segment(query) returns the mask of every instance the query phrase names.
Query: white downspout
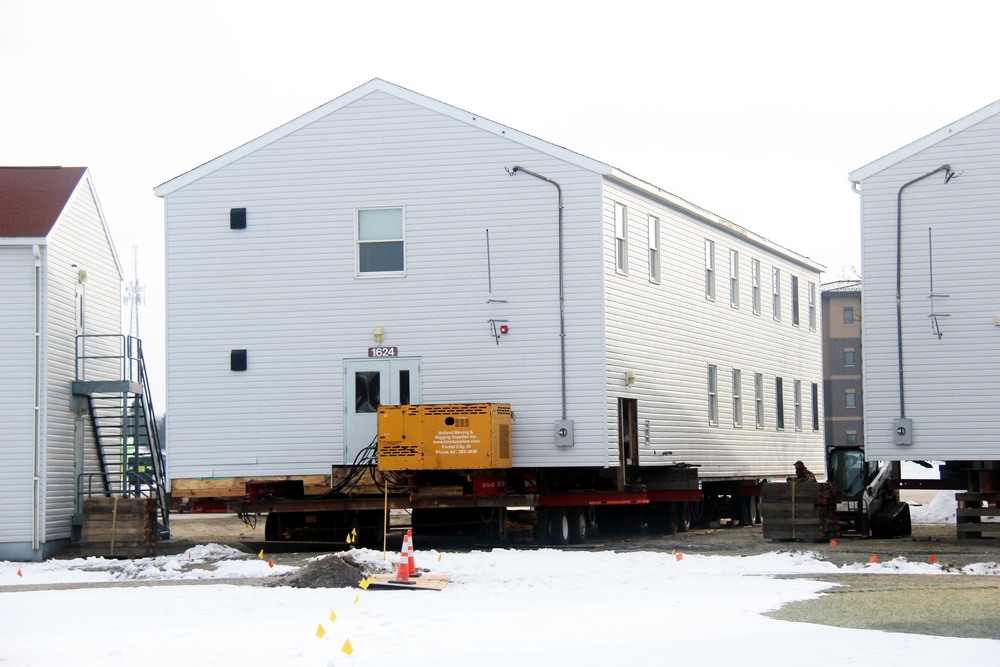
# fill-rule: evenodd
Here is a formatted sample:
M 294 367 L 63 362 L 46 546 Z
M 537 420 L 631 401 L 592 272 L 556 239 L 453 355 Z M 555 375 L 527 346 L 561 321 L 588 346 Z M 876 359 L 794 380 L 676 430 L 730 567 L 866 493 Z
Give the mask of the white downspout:
M 41 470 L 41 397 L 42 393 L 41 356 L 41 347 L 42 321 L 41 310 L 42 304 L 41 257 L 39 245 L 35 244 L 33 248 L 34 262 L 34 281 L 35 285 L 34 294 L 34 392 L 33 401 L 34 405 L 33 444 L 32 524 L 32 549 L 36 551 L 40 548 L 41 518 L 41 486 L 40 482 Z

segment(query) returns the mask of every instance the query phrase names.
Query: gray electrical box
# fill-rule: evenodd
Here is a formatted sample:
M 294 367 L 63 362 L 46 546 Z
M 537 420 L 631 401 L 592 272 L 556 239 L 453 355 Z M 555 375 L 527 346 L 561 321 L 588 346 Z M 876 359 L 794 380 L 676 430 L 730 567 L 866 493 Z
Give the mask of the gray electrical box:
M 893 421 L 893 427 L 894 431 L 893 440 L 894 445 L 913 445 L 912 434 L 912 420 L 908 418 L 898 418 Z
M 555 444 L 559 447 L 570 447 L 574 446 L 574 433 L 572 420 L 557 420 L 554 426 Z

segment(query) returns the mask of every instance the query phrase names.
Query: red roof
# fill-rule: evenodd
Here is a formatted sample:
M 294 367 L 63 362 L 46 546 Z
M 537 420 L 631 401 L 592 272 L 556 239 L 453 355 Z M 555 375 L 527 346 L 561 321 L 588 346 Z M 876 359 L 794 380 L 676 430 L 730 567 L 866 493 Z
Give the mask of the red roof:
M 45 237 L 49 233 L 86 170 L 82 167 L 0 167 L 0 237 Z

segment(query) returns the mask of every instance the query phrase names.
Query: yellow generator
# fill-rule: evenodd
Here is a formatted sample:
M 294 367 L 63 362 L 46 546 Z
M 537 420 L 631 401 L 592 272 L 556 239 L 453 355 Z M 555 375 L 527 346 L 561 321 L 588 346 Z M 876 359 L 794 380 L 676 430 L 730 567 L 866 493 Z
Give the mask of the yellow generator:
M 383 406 L 378 409 L 378 469 L 388 471 L 417 470 L 479 470 L 511 467 L 511 409 L 509 404 L 459 404 Z

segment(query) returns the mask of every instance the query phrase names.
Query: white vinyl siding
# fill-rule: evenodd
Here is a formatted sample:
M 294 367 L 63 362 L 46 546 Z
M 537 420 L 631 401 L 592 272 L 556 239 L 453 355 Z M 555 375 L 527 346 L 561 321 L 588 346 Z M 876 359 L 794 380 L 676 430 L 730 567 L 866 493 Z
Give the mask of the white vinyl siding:
M 638 455 L 643 466 L 698 462 L 701 478 L 778 476 L 798 457 L 814 470 L 822 467 L 822 437 L 711 427 L 705 418 L 706 344 L 711 341 L 713 363 L 723 368 L 756 368 L 773 376 L 822 377 L 819 333 L 783 332 L 742 310 L 717 308 L 703 297 L 705 238 L 716 234 L 719 242 L 817 280 L 819 268 L 803 258 L 679 207 L 661 192 L 642 189 L 618 174 L 604 175 L 435 110 L 379 89 L 166 194 L 170 457 L 171 477 L 328 474 L 330 465 L 344 464 L 337 444 L 343 429 L 343 359 L 364 358 L 375 326 L 385 329 L 385 344 L 422 361 L 422 399 L 425 403 L 510 402 L 517 416 L 513 446 L 514 466 L 618 466 L 618 400 L 636 399 L 644 438 Z M 355 280 L 353 209 L 362 206 L 405 206 L 406 280 Z M 560 416 L 557 191 L 551 184 L 522 173 L 507 177 L 502 166 L 522 164 L 558 183 L 563 191 L 568 417 L 574 421 L 575 445 L 560 451 L 553 443 L 552 423 Z M 666 290 L 649 280 L 622 280 L 618 262 L 642 267 L 644 244 L 620 244 L 618 225 L 629 214 L 634 222 L 654 216 L 660 221 L 659 255 L 673 288 Z M 216 234 L 211 223 L 236 201 L 254 211 L 254 224 L 240 235 Z M 233 348 L 247 348 L 254 362 L 247 373 L 229 373 L 228 354 Z M 497 341 L 484 323 L 491 317 L 511 321 L 510 334 Z M 728 395 L 722 398 L 718 419 L 730 419 Z M 206 248 L 226 248 L 206 263 Z M 205 401 L 204 386 L 210 379 L 214 400 Z M 635 384 L 626 387 L 627 370 L 635 371 Z
M 874 460 L 1000 460 L 1000 413 L 994 403 L 1000 389 L 1000 329 L 993 325 L 1000 291 L 1000 225 L 1000 114 L 995 103 L 990 114 L 961 129 L 936 132 L 934 143 L 915 142 L 919 149 L 867 176 L 861 183 L 863 289 L 861 309 L 850 312 L 863 340 L 860 353 L 864 377 L 864 396 L 856 396 L 856 404 L 863 405 L 865 422 L 864 445 Z M 901 186 L 948 163 L 959 174 L 946 183 L 942 171 L 903 189 L 899 261 L 902 274 L 900 300 L 902 339 L 896 337 L 897 199 Z M 913 420 L 913 445 L 894 445 L 894 420 L 900 417 L 898 346 L 902 345 L 905 416 Z M 932 309 L 949 317 L 939 319 L 942 338 L 935 336 L 929 319 Z M 934 292 L 948 297 L 929 299 L 932 265 Z M 931 259 L 929 229 L 933 240 Z

